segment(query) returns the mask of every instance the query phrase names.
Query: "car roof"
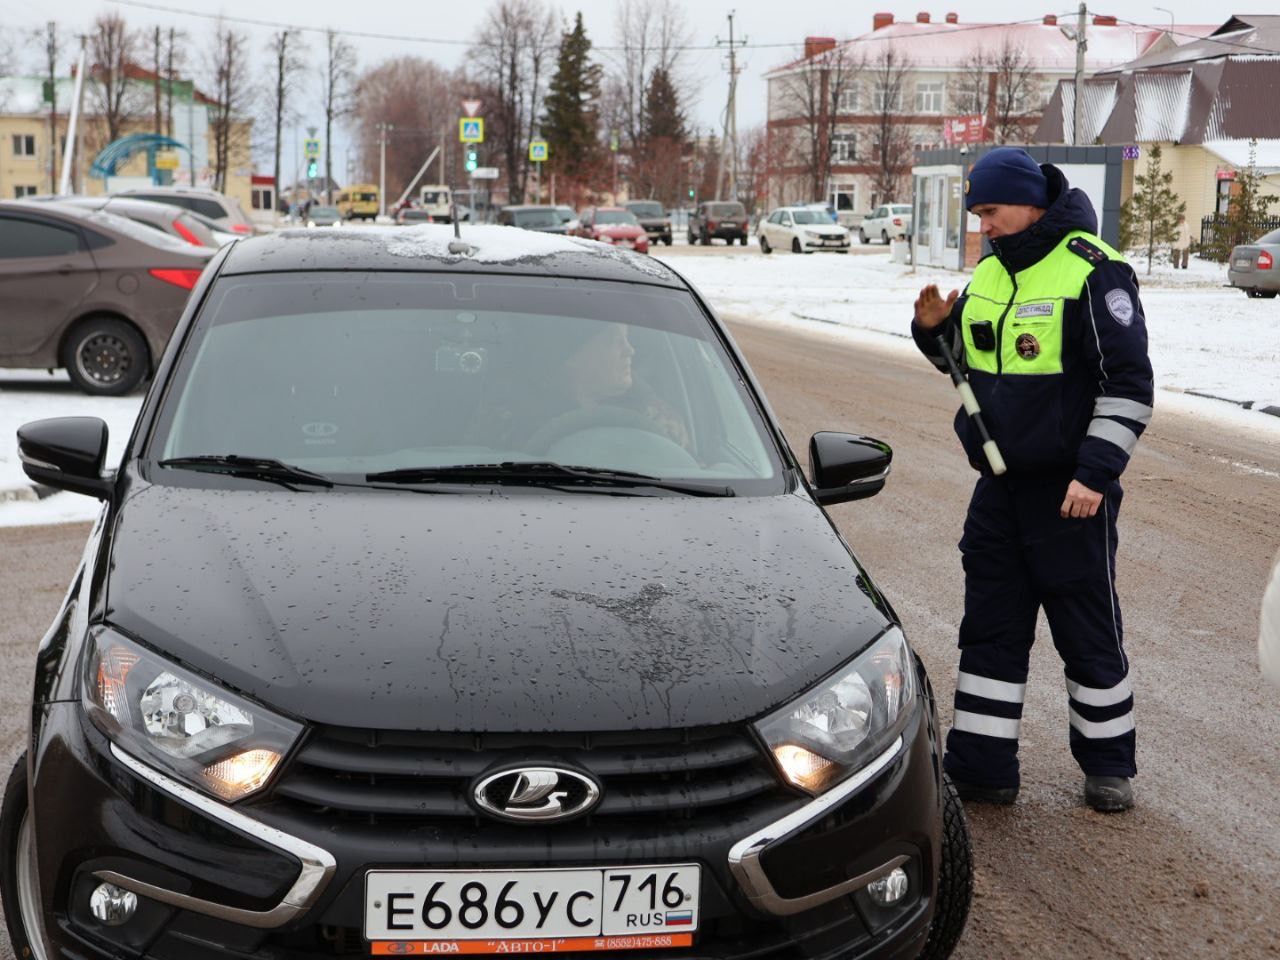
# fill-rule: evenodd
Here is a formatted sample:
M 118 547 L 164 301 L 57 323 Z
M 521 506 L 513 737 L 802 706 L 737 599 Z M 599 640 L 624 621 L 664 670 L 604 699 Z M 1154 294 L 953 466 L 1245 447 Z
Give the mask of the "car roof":
M 237 241 L 231 248 L 219 273 L 226 275 L 305 271 L 390 271 L 552 276 L 640 283 L 686 290 L 685 282 L 661 261 L 587 240 L 496 226 L 462 225 L 459 237 L 471 250 L 466 254 L 448 251 L 455 234 L 453 225 L 426 224 L 410 228 L 398 227 L 341 228 L 322 232 L 291 228 Z

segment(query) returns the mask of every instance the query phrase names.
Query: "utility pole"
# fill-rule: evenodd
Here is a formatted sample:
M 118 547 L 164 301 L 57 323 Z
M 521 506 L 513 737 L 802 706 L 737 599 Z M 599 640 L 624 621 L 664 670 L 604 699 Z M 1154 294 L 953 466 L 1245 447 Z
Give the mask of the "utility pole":
M 78 162 L 80 157 L 78 147 L 80 140 L 79 116 L 82 99 L 87 51 L 87 35 L 80 35 L 80 49 L 76 72 L 76 80 L 72 97 L 71 111 L 68 126 L 61 178 L 58 193 L 63 196 L 71 192 L 72 186 L 73 162 Z
M 737 168 L 738 152 L 736 122 L 736 76 L 741 72 L 736 63 L 736 50 L 748 42 L 745 37 L 741 40 L 734 40 L 734 21 L 735 11 L 731 11 L 727 14 L 729 26 L 729 41 L 723 41 L 717 38 L 717 46 L 727 45 L 729 62 L 729 90 L 726 108 L 720 159 L 718 163 L 715 192 L 728 200 L 737 200 Z M 721 194 L 720 190 L 725 164 L 726 152 L 728 156 L 728 194 Z
M 377 125 L 380 135 L 380 168 L 379 191 L 380 216 L 385 217 L 386 213 L 385 174 L 386 162 L 386 145 L 388 132 L 394 129 L 394 125 L 380 121 Z
M 1086 31 L 1087 15 L 1086 4 L 1082 1 L 1079 5 L 1076 34 L 1074 38 L 1076 45 L 1076 59 L 1074 85 L 1074 107 L 1072 141 L 1073 145 L 1080 145 L 1082 141 L 1081 135 L 1083 116 L 1083 87 L 1085 56 L 1087 45 Z
M 46 31 L 46 56 L 48 71 L 47 81 L 48 87 L 46 99 L 49 104 L 49 136 L 48 169 L 50 193 L 57 193 L 57 85 L 56 71 L 60 50 L 56 21 L 48 21 Z

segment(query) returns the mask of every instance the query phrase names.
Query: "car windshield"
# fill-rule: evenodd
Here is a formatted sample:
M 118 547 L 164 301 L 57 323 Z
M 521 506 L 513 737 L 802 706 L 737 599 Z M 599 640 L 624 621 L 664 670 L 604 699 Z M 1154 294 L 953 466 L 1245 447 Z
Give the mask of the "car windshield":
M 314 206 L 310 209 L 309 216 L 313 218 L 319 217 L 336 218 L 340 216 L 338 208 L 329 206 Z
M 656 479 L 718 482 L 740 496 L 782 491 L 783 465 L 751 393 L 706 316 L 687 292 L 624 283 L 527 277 L 300 273 L 225 277 L 214 286 L 185 347 L 147 449 L 154 460 L 226 454 L 267 458 L 350 483 L 384 471 L 549 462 L 598 470 L 634 472 Z
M 565 206 L 558 206 L 554 208 L 557 215 L 562 223 L 569 222 L 578 219 L 576 211 L 573 208 Z
M 709 216 L 720 218 L 745 217 L 745 209 L 740 203 L 714 203 L 707 206 L 707 212 Z
M 626 224 L 633 225 L 638 223 L 636 216 L 628 210 L 601 209 L 596 211 L 595 220 L 595 224 L 607 224 L 611 225 Z
M 379 199 L 377 193 L 367 192 L 362 193 L 356 194 L 355 199 L 362 202 L 375 202 Z
M 449 195 L 440 191 L 425 191 L 422 195 L 422 202 L 425 204 L 434 204 L 449 203 Z
M 800 224 L 815 224 L 830 223 L 830 217 L 824 213 L 817 211 L 806 209 L 796 210 L 792 213 L 795 223 Z
M 558 227 L 562 222 L 553 209 L 537 209 L 533 210 L 520 210 L 512 211 L 514 226 L 529 228 L 534 227 Z
M 627 205 L 629 210 L 638 217 L 660 217 L 664 216 L 663 207 L 657 203 L 650 203 L 636 202 Z
M 890 209 L 892 214 L 910 214 L 912 209 L 910 205 L 893 205 Z

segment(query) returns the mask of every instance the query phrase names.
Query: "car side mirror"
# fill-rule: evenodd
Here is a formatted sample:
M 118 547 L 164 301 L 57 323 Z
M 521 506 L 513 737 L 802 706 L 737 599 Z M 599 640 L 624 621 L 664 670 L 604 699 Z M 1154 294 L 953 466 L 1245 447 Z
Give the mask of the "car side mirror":
M 89 417 L 66 417 L 39 420 L 25 424 L 17 430 L 19 456 L 25 473 L 31 480 L 54 488 L 89 495 L 105 501 L 111 498 L 114 487 L 114 475 L 102 475 L 108 442 L 108 426 L 102 419 Z
M 850 434 L 831 432 L 820 432 L 813 435 L 810 442 L 810 458 L 812 485 L 818 502 L 824 506 L 866 498 L 875 495 L 883 488 L 891 469 L 892 449 L 886 444 L 876 439 Z

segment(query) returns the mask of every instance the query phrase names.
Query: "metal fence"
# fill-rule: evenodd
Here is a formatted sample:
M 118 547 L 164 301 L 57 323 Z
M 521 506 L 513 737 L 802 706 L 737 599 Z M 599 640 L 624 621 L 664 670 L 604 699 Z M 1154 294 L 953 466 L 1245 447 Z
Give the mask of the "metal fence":
M 1199 245 L 1199 255 L 1203 259 L 1225 262 L 1234 246 L 1253 242 L 1263 235 L 1273 230 L 1280 229 L 1280 217 L 1271 217 L 1253 221 L 1242 228 L 1234 230 L 1234 235 L 1228 235 L 1225 231 L 1229 228 L 1227 215 L 1221 214 L 1212 214 L 1202 218 Z

